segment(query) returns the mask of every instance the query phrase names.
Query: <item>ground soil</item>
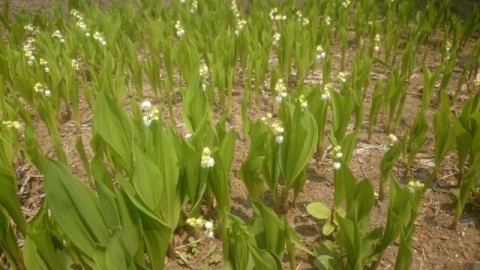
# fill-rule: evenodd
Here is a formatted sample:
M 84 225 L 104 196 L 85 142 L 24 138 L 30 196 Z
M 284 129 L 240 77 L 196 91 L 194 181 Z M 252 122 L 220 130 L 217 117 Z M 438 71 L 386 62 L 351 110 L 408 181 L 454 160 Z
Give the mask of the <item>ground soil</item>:
M 414 259 L 411 269 L 473 269 L 473 264 L 480 261 L 480 210 L 472 204 L 467 205 L 466 212 L 456 230 L 450 229 L 457 200 L 446 187 L 455 184 L 458 171 L 455 154 L 449 154 L 443 163 L 437 178 L 439 184 L 436 188 L 428 190 L 422 202 L 413 241 Z M 316 155 L 309 163 L 308 180 L 295 205 L 293 205 L 287 215 L 289 222 L 309 248 L 313 248 L 314 243 L 324 239 L 321 232 L 321 223 L 308 215 L 305 207 L 312 202 L 321 202 L 329 206 L 333 201 L 332 166 L 331 156 L 328 152 L 324 159 Z M 227 124 L 238 132 L 238 136 L 231 178 L 231 187 L 232 213 L 246 219 L 252 216 L 252 210 L 248 200 L 248 193 L 242 181 L 238 178 L 237 173 L 249 149 L 249 139 L 242 136 L 242 124 L 240 110 L 244 80 L 238 71 L 234 91 L 233 112 Z M 358 179 L 367 178 L 377 187 L 380 179 L 379 163 L 383 154 L 382 149 L 389 142 L 382 121 L 375 127 L 372 136 L 369 140 L 366 131 L 369 119 L 367 115 L 360 133 L 356 149 L 350 167 Z M 73 120 L 58 123 L 64 148 L 69 156 L 70 167 L 78 176 L 83 177 L 83 166 L 75 149 L 75 140 L 80 136 L 86 146 L 90 142 L 92 112 L 81 98 L 81 124 L 78 128 Z M 42 186 L 42 175 L 30 164 L 18 162 L 15 167 L 19 178 L 19 193 L 25 217 L 29 220 L 35 215 L 44 197 Z M 407 98 L 404 115 L 400 125 L 392 132 L 398 136 L 412 123 L 421 102 L 421 91 L 423 83 L 421 69 L 417 69 L 409 84 L 409 94 Z M 433 138 L 431 129 L 427 142 L 415 161 L 410 176 L 421 178 L 433 170 Z M 55 152 L 48 138 L 48 131 L 38 116 L 33 115 L 36 130 L 43 152 L 54 158 Z M 23 9 L 33 12 L 51 6 L 53 1 L 24 1 L 11 1 L 11 10 L 17 14 Z M 249 113 L 253 119 L 258 119 L 269 110 L 271 98 L 266 90 L 261 94 L 257 103 L 252 103 Z M 371 218 L 371 227 L 385 226 L 386 206 L 380 202 L 374 209 Z M 397 245 L 395 244 L 389 247 L 379 269 L 394 269 Z M 434 47 L 427 45 L 421 50 L 427 50 L 427 65 L 432 68 L 437 66 L 439 60 Z M 299 269 L 314 269 L 312 257 L 298 252 Z M 203 250 L 216 243 L 214 253 L 221 254 L 221 242 L 217 240 L 202 240 L 197 244 Z M 190 252 L 184 236 L 175 236 L 178 254 Z M 200 269 L 207 258 L 204 252 L 188 263 L 191 268 Z M 168 260 L 166 269 L 181 269 L 185 267 L 178 258 Z M 337 43 L 334 47 L 335 58 L 333 74 L 339 71 L 340 56 Z M 455 70 L 448 92 L 456 89 L 461 70 Z M 306 80 L 310 82 L 319 82 L 322 73 L 316 69 Z M 403 177 L 403 170 L 401 166 L 394 168 L 394 173 L 400 181 L 407 182 Z M 161 101 L 154 98 L 146 85 L 145 98 L 153 101 L 157 105 L 161 105 Z M 375 65 L 373 73 L 379 76 L 385 76 L 385 69 Z M 181 103 L 175 109 L 177 123 L 182 123 L 181 118 Z M 432 116 L 435 107 L 431 107 L 428 113 L 430 128 Z M 355 50 L 353 46 L 348 52 L 349 59 L 353 58 Z M 368 112 L 370 96 L 366 96 L 366 107 Z M 461 100 L 454 103 L 454 107 L 458 108 L 461 104 Z M 222 263 L 208 268 L 223 268 Z M 180 124 L 176 127 L 181 131 L 186 129 Z M 266 196 L 264 201 L 268 203 L 271 199 Z M 462 53 L 468 53 L 468 46 Z M 417 55 L 423 55 L 423 51 L 419 51 Z M 345 71 L 349 75 L 348 66 Z

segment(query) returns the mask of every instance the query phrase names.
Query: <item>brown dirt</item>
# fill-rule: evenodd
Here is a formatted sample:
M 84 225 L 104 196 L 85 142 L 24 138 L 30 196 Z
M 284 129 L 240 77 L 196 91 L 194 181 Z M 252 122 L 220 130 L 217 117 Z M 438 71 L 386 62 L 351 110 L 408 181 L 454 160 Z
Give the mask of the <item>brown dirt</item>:
M 475 262 L 480 261 L 480 209 L 468 206 L 466 216 L 471 217 L 464 223 L 460 223 L 456 231 L 449 229 L 455 208 L 456 199 L 450 192 L 440 189 L 429 189 L 422 202 L 413 243 L 414 255 L 414 262 L 411 269 L 468 269 Z M 287 216 L 288 220 L 308 247 L 312 248 L 314 243 L 324 239 L 321 232 L 321 223 L 308 215 L 306 211 L 306 205 L 318 201 L 330 206 L 333 200 L 332 163 L 328 154 L 322 163 L 317 155 L 309 163 L 308 180 L 295 206 L 291 208 Z M 227 123 L 239 133 L 231 177 L 232 213 L 246 219 L 253 215 L 248 199 L 248 194 L 242 181 L 238 178 L 237 173 L 249 150 L 249 139 L 241 136 L 240 106 L 242 98 L 243 81 L 239 79 L 236 83 L 232 116 Z M 366 129 L 369 122 L 365 122 L 360 134 L 354 156 L 350 167 L 358 179 L 369 178 L 376 188 L 380 179 L 379 162 L 382 156 L 381 145 L 387 143 L 387 135 L 381 123 L 374 129 L 371 140 L 368 140 Z M 82 102 L 80 107 L 82 127 L 77 128 L 73 120 L 58 124 L 62 138 L 62 142 L 69 157 L 70 168 L 79 176 L 83 175 L 83 166 L 75 149 L 75 140 L 80 135 L 87 148 L 91 137 L 91 124 L 92 114 L 86 103 Z M 32 165 L 19 163 L 16 168 L 19 178 L 19 192 L 25 217 L 29 220 L 34 216 L 44 196 L 42 188 L 42 176 Z M 420 92 L 423 84 L 421 70 L 417 70 L 415 78 L 408 84 L 410 90 L 401 126 L 393 132 L 398 136 L 412 123 L 421 100 Z M 430 131 L 428 142 L 413 165 L 412 171 L 420 174 L 425 171 L 431 171 L 433 163 L 433 139 Z M 55 152 L 48 138 L 48 133 L 46 128 L 38 117 L 34 116 L 35 128 L 44 154 L 55 156 Z M 455 183 L 456 169 L 456 155 L 450 154 L 444 162 L 438 178 L 451 184 Z M 53 1 L 24 1 L 11 1 L 12 11 L 18 12 L 22 9 L 36 11 L 52 5 Z M 268 111 L 269 103 L 268 90 L 260 98 L 259 106 L 251 105 L 250 116 L 255 120 Z M 384 226 L 386 217 L 386 208 L 379 205 L 372 210 L 371 227 Z M 395 262 L 397 245 L 392 245 L 387 251 L 380 269 L 393 269 Z M 313 258 L 299 252 L 299 269 L 315 269 L 312 265 Z M 178 237 L 177 252 L 188 251 L 184 237 Z M 435 67 L 438 61 L 433 50 L 428 55 L 428 66 Z M 177 260 L 168 260 L 166 269 L 183 269 Z M 449 90 L 455 89 L 460 71 L 455 71 Z M 203 258 L 201 253 L 190 267 L 201 268 Z M 321 72 L 315 71 L 308 80 L 318 81 Z M 394 172 L 397 178 L 402 179 L 402 168 L 395 168 Z M 202 249 L 211 246 L 211 242 L 202 241 L 198 244 Z M 177 121 L 181 123 L 180 105 L 175 109 Z M 213 240 L 218 248 L 215 252 L 221 255 L 221 241 Z M 383 67 L 375 66 L 374 71 L 379 74 L 385 74 Z M 434 108 L 429 108 L 430 127 Z M 367 96 L 366 110 L 368 114 L 370 96 Z M 339 70 L 339 66 L 334 63 L 333 74 Z M 351 60 L 355 51 L 350 50 L 348 54 Z M 153 99 L 147 91 L 144 96 Z M 339 52 L 338 46 L 334 46 L 334 51 Z M 425 46 L 425 51 L 433 48 Z M 460 101 L 454 105 L 458 108 Z M 222 264 L 215 267 L 222 268 Z

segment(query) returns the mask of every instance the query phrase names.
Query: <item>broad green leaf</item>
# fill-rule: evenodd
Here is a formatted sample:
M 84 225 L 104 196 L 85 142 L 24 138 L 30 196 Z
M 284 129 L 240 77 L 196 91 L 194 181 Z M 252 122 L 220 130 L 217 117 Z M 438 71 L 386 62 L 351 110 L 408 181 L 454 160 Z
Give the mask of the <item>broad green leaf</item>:
M 346 253 L 349 268 L 354 269 L 362 269 L 361 264 L 361 256 L 360 256 L 362 249 L 360 238 L 360 234 L 359 230 L 351 220 L 342 217 L 337 214 L 336 215 L 340 230 L 337 235 L 337 239 L 338 245 L 342 251 Z
M 239 171 L 239 176 L 243 181 L 248 191 L 248 196 L 254 200 L 258 200 L 260 197 L 268 188 L 265 183 L 265 180 L 261 172 L 262 170 L 265 158 L 263 155 L 258 157 L 254 157 L 243 162 Z
M 391 146 L 389 150 L 384 154 L 380 162 L 380 166 L 381 176 L 385 179 L 387 179 L 390 174 L 393 167 L 400 156 L 401 150 L 400 144 L 396 144 L 392 146 Z
M 425 112 L 420 112 L 415 119 L 413 125 L 408 134 L 409 137 L 407 141 L 407 150 L 409 151 L 406 163 L 409 165 L 412 164 L 417 154 L 423 146 L 427 138 L 426 135 L 428 131 L 428 124 L 425 118 Z
M 333 134 L 337 141 L 341 141 L 345 135 L 349 123 L 351 118 L 354 107 L 354 103 L 352 93 L 348 93 L 343 95 L 335 91 L 330 91 L 331 98 L 332 102 L 333 122 Z
M 105 255 L 105 260 L 106 268 L 111 270 L 118 269 L 135 269 L 134 264 L 132 259 L 128 253 L 126 246 L 130 243 L 124 243 L 121 232 L 118 232 L 113 235 L 108 244 L 106 248 Z
M 358 131 L 355 131 L 343 137 L 341 141 L 339 141 L 339 145 L 341 146 L 341 150 L 343 155 L 343 159 L 344 163 L 348 165 L 349 164 L 355 148 L 357 140 Z
M 87 187 L 81 180 L 71 174 L 65 166 L 58 162 L 48 159 L 46 161 L 46 169 L 44 181 L 48 207 L 50 208 L 57 224 L 74 245 L 87 256 L 92 256 L 95 252 L 97 246 L 106 246 L 109 238 L 107 227 L 103 218 L 99 201 L 92 190 Z
M 149 176 L 152 182 L 152 187 L 155 186 L 160 194 L 157 194 L 161 200 L 166 203 L 164 207 L 154 208 L 155 213 L 161 216 L 163 221 L 168 224 L 170 228 L 175 229 L 178 222 L 181 209 L 181 202 L 179 183 L 179 157 L 175 147 L 180 148 L 177 150 L 181 151 L 182 147 L 181 141 L 176 137 L 175 133 L 165 129 L 160 125 L 152 125 L 151 129 L 152 145 L 150 148 L 147 144 L 147 153 L 153 151 L 150 155 L 151 162 L 154 162 L 151 167 L 156 171 L 155 174 L 159 173 L 161 177 L 155 177 Z
M 19 248 L 17 243 L 17 239 L 14 231 L 10 225 L 10 219 L 8 214 L 4 208 L 0 206 L 0 248 L 5 255 L 10 265 L 16 265 L 19 260 Z
M 118 207 L 116 203 L 116 198 L 115 193 L 108 189 L 104 184 L 100 182 L 96 182 L 95 189 L 96 187 L 103 218 L 104 216 L 105 224 L 110 228 L 117 228 L 121 227 L 121 223 L 118 211 Z
M 334 205 L 338 208 L 342 204 L 343 200 L 346 200 L 348 206 L 352 199 L 353 194 L 355 185 L 356 184 L 356 180 L 348 166 L 341 162 L 341 166 L 340 169 L 334 172 Z
M 103 91 L 98 94 L 95 106 L 93 120 L 94 132 L 99 134 L 103 139 L 112 149 L 115 153 L 117 158 L 121 165 L 127 172 L 131 172 L 132 148 L 132 142 L 133 138 L 131 125 L 127 116 L 122 108 L 108 97 L 105 91 Z
M 283 269 L 281 263 L 279 259 L 274 253 L 267 250 L 264 250 L 252 245 L 250 245 L 249 249 L 255 264 L 256 269 L 275 270 L 279 270 Z
M 322 203 L 318 202 L 313 202 L 315 203 L 310 203 L 307 207 L 307 212 L 314 217 L 318 219 L 329 219 L 331 216 L 331 212 L 329 208 Z
M 141 251 L 142 256 L 140 256 L 142 264 L 144 260 L 143 256 L 142 233 L 141 235 L 142 225 L 140 216 L 135 206 L 131 202 L 128 198 L 128 196 L 125 191 L 122 191 L 116 188 L 117 203 L 119 211 L 123 236 L 123 242 L 126 246 L 125 247 L 132 258 Z
M 480 157 L 478 153 L 477 153 L 473 160 L 474 161 L 471 165 L 465 176 L 462 180 L 460 186 L 460 190 L 455 213 L 455 221 L 459 221 L 461 216 L 463 212 L 463 209 L 467 201 L 469 195 L 471 191 L 480 181 L 480 165 L 479 167 Z
M 336 265 L 335 258 L 332 256 L 325 255 L 321 255 L 317 257 L 316 258 L 314 262 L 315 267 L 319 270 L 323 270 L 340 269 L 337 264 Z
M 44 203 L 39 212 L 35 217 L 33 221 L 29 224 L 27 237 L 26 235 L 23 251 L 24 251 L 24 262 L 27 269 L 41 269 L 45 270 L 54 269 L 69 269 L 67 262 L 67 254 L 64 249 L 62 241 L 54 236 L 50 230 L 48 223 L 48 219 L 47 210 Z
M 435 165 L 437 169 L 445 156 L 455 145 L 455 138 L 454 129 L 452 128 L 450 107 L 450 103 L 446 94 L 442 92 L 441 95 L 441 103 L 440 107 L 437 111 L 434 116 L 433 122 L 435 143 L 435 148 L 434 152 L 435 156 Z
M 201 89 L 198 82 L 191 82 L 193 83 L 189 86 L 184 95 L 183 106 L 182 113 L 183 111 L 183 118 L 190 132 L 194 133 L 200 125 L 203 120 L 211 118 L 210 113 L 210 109 L 207 101 L 205 95 Z
M 164 263 L 166 254 L 173 230 L 169 228 L 166 224 L 155 216 L 150 210 L 146 208 L 130 194 L 128 192 L 127 194 L 130 201 L 138 210 L 141 219 L 143 236 L 143 240 L 145 244 L 150 259 L 150 263 L 153 270 L 164 269 Z
M 255 217 L 251 225 L 252 227 L 252 231 L 256 239 L 257 246 L 262 249 L 266 249 L 275 254 L 279 257 L 283 257 L 283 253 L 285 249 L 285 240 L 283 224 L 273 210 L 267 207 L 260 203 L 251 201 L 255 215 Z
M 318 136 L 316 128 L 317 128 L 315 120 L 311 113 L 307 110 L 303 111 L 297 106 L 290 125 L 285 135 L 285 139 L 281 146 L 280 154 L 281 166 L 282 171 L 285 178 L 286 186 L 290 188 L 293 184 L 293 181 L 300 175 L 307 165 L 314 152 L 315 152 Z
M 247 269 L 245 270 L 253 269 L 254 265 L 249 246 L 255 243 L 255 240 L 246 224 L 239 218 L 229 213 L 227 213 L 223 230 L 223 252 L 226 269 Z
M 390 179 L 390 191 L 389 204 L 387 216 L 387 222 L 381 242 L 377 247 L 376 252 L 381 252 L 386 249 L 389 245 L 395 241 L 403 228 L 410 220 L 411 210 L 410 212 L 411 207 L 409 199 L 409 191 L 402 189 L 395 179 L 392 176 Z
M 165 180 L 162 176 L 158 167 L 154 162 L 147 158 L 143 151 L 136 147 L 135 148 L 135 156 L 136 164 L 133 175 L 133 183 L 138 194 L 144 203 L 155 213 L 159 213 L 162 199 L 162 195 L 163 189 L 162 184 Z
M 17 197 L 17 180 L 12 170 L 5 168 L 0 168 L 0 191 L 1 189 L 3 194 L 0 198 L 0 207 L 5 208 L 7 212 L 12 218 L 15 222 L 23 235 L 25 235 L 27 226 L 24 218 L 22 212 L 19 200 Z
M 395 270 L 406 270 L 411 269 L 411 265 L 413 254 L 411 248 L 411 243 L 403 236 L 401 236 L 399 240 L 399 246 L 396 260 L 395 265 Z
M 368 219 L 375 202 L 373 187 L 371 183 L 368 179 L 366 179 L 356 184 L 355 189 L 353 196 L 353 200 L 349 206 L 347 203 L 347 218 L 354 220 L 360 230 L 364 230 L 368 224 Z
M 326 236 L 328 236 L 332 234 L 335 230 L 335 227 L 331 222 L 327 221 L 322 228 L 322 234 Z

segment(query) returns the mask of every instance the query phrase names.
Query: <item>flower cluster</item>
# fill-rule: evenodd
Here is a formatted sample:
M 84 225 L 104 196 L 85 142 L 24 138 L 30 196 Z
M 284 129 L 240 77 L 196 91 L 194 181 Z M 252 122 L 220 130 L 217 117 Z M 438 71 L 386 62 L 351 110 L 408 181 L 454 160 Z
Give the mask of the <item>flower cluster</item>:
M 41 83 L 37 83 L 34 85 L 34 89 L 35 93 L 43 94 L 47 97 L 50 97 L 51 95 L 51 91 L 42 84 Z
M 332 88 L 330 83 L 327 83 L 324 88 L 324 92 L 322 93 L 320 98 L 321 98 L 322 101 L 328 101 L 330 98 L 330 92 Z
M 374 46 L 374 51 L 377 52 L 380 50 L 380 36 L 381 35 L 377 34 L 375 36 L 374 43 L 375 41 Z
M 48 63 L 45 59 L 41 58 L 40 57 L 39 62 L 42 67 L 44 67 L 44 71 L 47 73 L 51 72 L 50 71 L 49 66 L 48 68 Z
M 300 106 L 302 107 L 302 111 L 303 110 L 308 107 L 308 101 L 306 100 L 304 95 L 300 95 L 297 100 L 300 104 Z
M 87 37 L 90 37 L 90 33 L 88 32 L 88 28 L 84 18 L 80 12 L 74 9 L 73 8 L 70 12 L 70 14 L 74 16 L 77 19 L 76 26 L 81 29 L 82 33 L 83 31 Z
M 206 91 L 207 85 L 205 82 L 206 78 L 207 80 L 209 70 L 207 64 L 203 61 L 202 60 L 199 69 L 199 74 L 202 80 L 202 84 L 201 86 L 203 91 Z
M 345 7 L 343 8 L 347 8 L 350 4 L 350 0 L 344 0 L 346 1 L 342 2 L 342 5 Z
M 212 238 L 214 235 L 214 231 L 213 222 L 209 221 L 205 221 L 204 219 L 200 217 L 201 218 L 188 218 L 186 221 L 186 223 L 190 226 L 196 231 L 198 231 L 202 229 L 203 227 L 205 230 L 205 235 L 210 238 Z
M 6 126 L 8 128 L 13 128 L 17 129 L 17 130 L 21 128 L 21 124 L 17 121 L 2 121 L 2 124 Z
M 199 73 L 200 77 L 204 79 L 207 78 L 209 70 L 207 64 L 203 61 L 202 61 L 199 68 Z
M 240 13 L 239 13 L 237 4 L 235 0 L 232 0 L 231 5 L 231 9 L 234 14 L 234 15 L 236 18 L 240 17 Z
M 393 134 L 389 134 L 388 136 L 389 142 L 389 146 L 393 146 L 398 140 L 398 138 Z
M 182 25 L 181 26 L 181 22 L 177 20 L 175 24 L 176 34 L 179 37 L 183 36 L 185 33 L 185 31 Z
M 345 83 L 346 81 L 345 73 L 343 72 L 339 72 L 337 76 L 338 81 L 342 82 L 340 83 Z
M 211 151 L 208 147 L 204 147 L 206 148 L 203 148 L 201 159 L 201 167 L 204 168 L 209 168 L 214 166 L 215 162 L 213 158 L 211 156 Z
M 79 64 L 77 60 L 76 59 L 72 59 L 71 64 L 72 68 L 77 71 L 79 70 Z
M 246 21 L 246 20 L 241 19 L 243 20 L 237 20 L 235 30 L 235 35 L 238 36 L 239 36 L 240 33 L 243 29 L 247 22 Z
M 269 14 L 270 20 L 275 21 L 285 21 L 287 19 L 286 15 L 284 15 L 278 14 L 278 10 L 277 8 L 273 8 L 270 12 Z
M 265 124 L 268 124 L 268 120 L 272 119 L 273 116 L 272 113 L 266 113 L 265 116 L 262 116 L 261 119 Z
M 158 108 L 152 106 L 152 105 L 149 100 L 144 100 L 141 105 L 141 109 L 144 113 L 143 119 L 145 127 L 149 127 L 154 120 L 158 121 L 160 112 Z
M 419 181 L 413 180 L 412 180 L 408 182 L 408 189 L 410 193 L 413 193 L 417 190 L 422 190 L 424 188 L 424 184 Z
M 326 16 L 324 21 L 327 26 L 330 26 L 331 22 L 331 18 L 328 16 Z
M 93 36 L 93 38 L 99 42 L 102 46 L 106 46 L 107 45 L 107 41 L 106 43 L 104 36 L 101 33 L 96 31 Z
M 272 131 L 275 136 L 275 141 L 278 145 L 279 144 L 283 143 L 284 139 L 283 134 L 285 130 L 284 131 L 283 123 L 278 119 L 272 121 L 273 117 L 272 113 L 266 113 L 265 115 L 261 117 L 261 119 L 266 125 L 270 126 L 270 127 Z
M 449 43 L 448 39 L 445 45 L 445 56 L 446 60 L 449 60 L 451 56 L 450 57 L 451 51 L 451 46 L 452 48 L 450 41 Z
M 232 0 L 232 4 L 231 9 L 234 15 L 236 23 L 235 30 L 235 36 L 239 36 L 240 33 L 243 29 L 247 22 L 246 21 L 246 20 L 241 19 L 239 11 L 235 0 Z
M 63 34 L 58 30 L 55 30 L 52 35 L 52 37 L 56 38 L 62 43 L 66 42 L 65 41 Z
M 272 45 L 275 47 L 276 47 L 280 44 L 279 43 L 281 36 L 281 34 L 277 32 L 275 34 L 274 32 Z
M 24 30 L 26 31 L 26 35 L 35 35 L 39 33 L 40 31 L 38 27 L 32 26 L 31 24 L 27 24 L 29 25 L 24 26 Z
M 197 0 L 194 0 L 192 3 L 190 11 L 192 14 L 196 12 L 198 9 L 198 4 Z
M 333 152 L 332 152 L 334 160 L 333 167 L 335 170 L 339 170 L 341 167 L 341 163 L 339 162 L 343 156 L 343 153 L 341 151 L 341 146 L 338 145 L 333 148 Z
M 302 16 L 304 15 L 300 12 L 302 11 L 297 11 L 296 14 L 297 18 L 297 22 L 302 23 L 303 26 L 307 26 L 309 23 L 309 19 Z
M 27 61 L 28 65 L 32 66 L 34 63 L 35 59 L 34 52 L 36 48 L 36 41 L 34 37 L 28 37 L 26 41 L 23 46 L 24 55 L 27 59 Z
M 283 143 L 284 139 L 283 135 L 284 131 L 283 125 L 281 121 L 279 120 L 274 121 L 271 126 L 273 132 L 275 136 L 275 141 L 278 145 L 279 144 Z
M 317 45 L 316 50 L 317 53 L 316 56 L 317 61 L 319 61 L 323 60 L 326 56 L 326 54 L 322 46 L 321 45 Z
M 276 100 L 277 103 L 281 103 L 282 99 L 286 97 L 287 96 L 286 87 L 283 81 L 283 79 L 279 79 L 276 84 L 275 87 L 275 92 L 277 93 Z

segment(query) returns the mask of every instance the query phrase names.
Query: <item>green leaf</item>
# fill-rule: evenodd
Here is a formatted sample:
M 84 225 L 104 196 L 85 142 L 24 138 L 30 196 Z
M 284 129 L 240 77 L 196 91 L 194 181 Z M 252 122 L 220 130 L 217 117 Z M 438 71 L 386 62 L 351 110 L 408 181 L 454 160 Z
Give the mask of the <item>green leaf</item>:
M 73 176 L 65 166 L 58 162 L 48 159 L 46 161 L 46 169 L 44 181 L 47 203 L 57 223 L 61 229 L 74 245 L 87 256 L 92 256 L 95 252 L 97 246 L 106 246 L 109 237 L 106 225 L 104 221 L 98 199 L 93 192 L 79 179 Z
M 455 221 L 459 221 L 471 190 L 480 182 L 480 166 L 478 165 L 480 161 L 480 157 L 478 153 L 473 159 L 473 162 L 470 167 L 465 176 L 461 182 L 459 196 L 457 203 L 455 214 Z
M 403 236 L 400 237 L 398 252 L 397 257 L 395 264 L 395 270 L 406 270 L 410 269 L 410 267 L 412 260 L 413 256 L 411 248 L 411 243 Z
M 248 191 L 248 196 L 253 200 L 258 200 L 263 193 L 268 189 L 267 185 L 265 184 L 265 180 L 261 172 L 264 164 L 265 157 L 261 156 L 259 157 L 255 157 L 248 159 L 243 162 L 239 171 L 239 176 L 243 181 Z
M 314 264 L 317 270 L 326 270 L 339 269 L 338 265 L 336 264 L 335 259 L 333 256 L 323 255 L 321 255 L 315 258 Z
M 8 213 L 12 218 L 15 222 L 23 235 L 25 235 L 27 226 L 26 222 L 23 216 L 19 200 L 16 195 L 17 193 L 17 180 L 13 172 L 9 169 L 4 168 L 0 168 L 0 191 L 1 189 L 3 194 L 0 198 L 0 207 L 5 208 Z
M 149 255 L 152 270 L 164 269 L 164 263 L 166 254 L 173 230 L 162 221 L 155 216 L 151 211 L 146 208 L 129 193 L 127 193 L 128 197 L 130 201 L 138 210 L 142 223 L 143 240 L 146 246 L 147 251 Z
M 455 137 L 454 130 L 452 127 L 451 120 L 450 103 L 446 95 L 443 91 L 441 94 L 441 103 L 440 107 L 437 111 L 434 116 L 433 122 L 435 143 L 435 148 L 434 152 L 435 156 L 435 166 L 437 170 L 445 156 L 455 145 Z
M 306 109 L 303 113 L 298 105 L 294 113 L 291 123 L 285 135 L 285 139 L 281 146 L 280 154 L 281 166 L 282 171 L 285 178 L 286 187 L 290 187 L 293 185 L 293 181 L 300 175 L 307 165 L 314 152 L 315 152 L 318 136 L 316 128 L 317 128 L 315 120 L 312 114 Z
M 337 241 L 339 246 L 342 251 L 346 253 L 348 263 L 351 269 L 363 269 L 358 265 L 361 265 L 361 260 L 360 256 L 362 249 L 360 238 L 359 228 L 355 226 L 354 222 L 348 219 L 344 218 L 337 214 L 336 216 L 340 229 L 337 235 Z
M 400 156 L 401 151 L 400 144 L 396 144 L 392 146 L 391 146 L 389 150 L 384 154 L 381 160 L 380 165 L 381 176 L 385 179 L 387 179 L 390 174 L 393 167 Z
M 121 223 L 116 202 L 116 198 L 115 193 L 108 189 L 104 184 L 100 182 L 96 182 L 96 188 L 99 199 L 100 206 L 102 211 L 102 215 L 104 218 L 106 225 L 110 228 L 117 228 L 121 226 Z
M 128 196 L 125 191 L 116 190 L 117 204 L 118 206 L 121 225 L 123 236 L 123 241 L 126 245 L 125 247 L 131 257 L 133 257 L 140 252 L 142 256 L 140 256 L 142 263 L 144 260 L 143 256 L 142 233 L 141 235 L 142 226 L 141 219 L 136 207 L 134 206 L 128 198 Z
M 160 209 L 162 220 L 168 224 L 172 230 L 176 228 L 181 210 L 181 200 L 178 189 L 180 172 L 179 171 L 179 159 L 177 151 L 175 147 L 179 147 L 181 151 L 181 141 L 177 138 L 173 132 L 170 132 L 159 125 L 155 125 L 153 128 L 153 139 L 155 140 L 153 148 L 152 161 L 156 162 L 162 178 L 155 179 L 153 176 L 151 181 L 156 181 L 160 185 L 161 197 L 165 207 L 161 207 Z
M 334 171 L 334 205 L 338 208 L 342 204 L 343 200 L 347 200 L 347 204 L 350 204 L 354 190 L 355 184 L 356 184 L 356 180 L 351 171 L 346 165 L 341 162 L 341 166 L 339 170 Z
M 371 183 L 368 179 L 366 179 L 356 184 L 355 189 L 353 196 L 353 200 L 349 206 L 347 203 L 347 218 L 354 220 L 360 230 L 364 230 L 368 224 L 368 219 L 371 211 L 374 205 L 375 200 L 373 187 Z
M 285 248 L 285 239 L 283 229 L 284 231 L 283 225 L 281 221 L 272 209 L 269 208 L 260 203 L 252 201 L 253 210 L 256 216 L 252 223 L 252 230 L 256 239 L 257 247 L 268 250 L 275 254 L 279 257 L 283 257 L 283 253 Z
M 254 262 L 255 264 L 256 269 L 275 270 L 279 270 L 283 269 L 281 263 L 279 259 L 274 253 L 267 250 L 263 250 L 253 245 L 250 245 L 249 248 L 251 254 Z
M 108 244 L 106 248 L 105 255 L 105 260 L 107 269 L 135 269 L 133 266 L 133 262 L 126 249 L 125 244 L 123 240 L 121 232 L 118 232 L 113 235 Z
M 144 203 L 155 213 L 159 213 L 162 200 L 162 195 L 161 197 L 163 191 L 162 184 L 165 181 L 158 168 L 156 164 L 152 161 L 146 157 L 142 150 L 135 146 L 135 154 L 136 164 L 133 175 L 133 183 L 138 194 Z
M 328 236 L 332 234 L 335 230 L 335 226 L 330 222 L 326 222 L 322 228 L 322 234 L 326 236 Z
M 341 147 L 343 158 L 344 163 L 348 165 L 354 152 L 357 140 L 358 131 L 355 131 L 343 137 L 339 144 Z
M 67 261 L 67 254 L 64 249 L 61 239 L 56 238 L 49 227 L 48 215 L 47 214 L 47 209 L 44 203 L 40 210 L 31 223 L 29 224 L 28 233 L 25 239 L 24 248 L 23 247 L 25 266 L 29 269 L 41 269 L 45 270 L 54 269 L 69 269 Z
M 354 103 L 351 91 L 343 95 L 335 91 L 330 91 L 332 103 L 333 121 L 333 132 L 334 136 L 337 141 L 341 141 L 345 135 L 353 112 L 354 107 Z
M 95 133 L 98 133 L 108 145 L 109 145 L 116 155 L 115 155 L 123 169 L 130 173 L 132 169 L 132 140 L 133 138 L 131 125 L 127 116 L 122 108 L 108 97 L 105 91 L 103 91 L 98 94 L 94 111 L 93 124 Z
M 318 219 L 329 219 L 331 216 L 331 212 L 329 208 L 322 203 L 318 202 L 313 202 L 315 203 L 310 203 L 307 207 L 307 212 L 314 217 Z
M 0 207 L 0 248 L 5 255 L 10 265 L 16 265 L 19 261 L 19 249 L 16 238 L 15 233 L 10 224 L 10 219 L 7 213 L 4 208 Z

